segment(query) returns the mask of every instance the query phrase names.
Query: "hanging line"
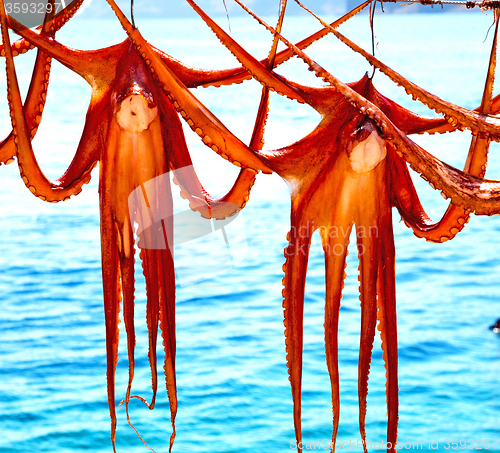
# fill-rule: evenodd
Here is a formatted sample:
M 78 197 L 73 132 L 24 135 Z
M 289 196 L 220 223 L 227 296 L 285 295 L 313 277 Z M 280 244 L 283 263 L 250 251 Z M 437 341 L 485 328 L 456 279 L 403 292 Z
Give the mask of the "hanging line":
M 229 31 L 229 34 L 232 34 L 230 22 L 229 14 L 227 6 L 225 0 L 223 0 L 223 2 L 227 18 Z
M 370 21 L 371 34 L 372 42 L 372 54 L 375 58 L 375 43 L 374 24 L 374 20 L 376 5 L 377 0 L 374 0 L 370 5 L 370 9 L 369 13 Z M 374 65 L 372 75 L 370 76 L 370 80 L 372 80 L 375 74 L 376 68 Z

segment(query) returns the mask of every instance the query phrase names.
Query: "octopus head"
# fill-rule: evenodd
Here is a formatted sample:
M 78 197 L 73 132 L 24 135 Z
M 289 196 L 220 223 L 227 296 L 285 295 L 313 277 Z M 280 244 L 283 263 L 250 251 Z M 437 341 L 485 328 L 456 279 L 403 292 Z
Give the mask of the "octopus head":
M 371 171 L 381 162 L 385 159 L 387 152 L 384 139 L 381 136 L 376 126 L 370 121 L 365 121 L 351 133 L 349 143 L 347 149 L 348 158 L 352 168 L 357 173 L 366 173 Z
M 121 128 L 131 133 L 139 133 L 147 129 L 152 121 L 158 116 L 158 110 L 150 93 L 146 92 L 136 85 L 134 85 L 127 90 L 124 94 L 116 97 L 116 103 L 117 107 L 115 113 L 116 119 Z

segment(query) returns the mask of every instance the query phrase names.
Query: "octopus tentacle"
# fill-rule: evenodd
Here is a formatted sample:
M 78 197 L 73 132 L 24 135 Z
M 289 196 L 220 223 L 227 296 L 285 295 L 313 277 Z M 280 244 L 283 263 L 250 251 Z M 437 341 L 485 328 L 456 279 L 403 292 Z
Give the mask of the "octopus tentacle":
M 423 227 L 418 224 L 412 223 L 411 219 L 407 219 L 403 215 L 406 225 L 413 229 L 415 236 L 434 242 L 443 242 L 453 239 L 464 227 L 470 217 L 467 209 L 450 204 L 441 220 L 433 224 L 427 224 Z M 475 176 L 484 177 L 486 169 L 489 146 L 491 140 L 487 137 L 473 136 L 468 155 L 464 168 L 464 172 Z M 496 25 L 485 85 L 481 105 L 478 109 L 480 113 L 487 114 L 491 113 L 492 105 L 492 96 L 496 63 L 497 42 L 498 30 L 498 20 L 499 16 L 497 15 Z M 415 206 L 421 206 L 419 201 Z
M 92 87 L 98 91 L 103 91 L 103 86 L 109 86 L 115 77 L 114 69 L 116 66 L 116 49 L 124 45 L 124 43 L 102 49 L 87 51 L 83 51 L 70 48 L 60 43 L 54 39 L 26 28 L 20 23 L 12 17 L 8 15 L 8 23 L 10 28 L 20 35 L 27 39 L 37 47 L 85 79 Z
M 200 136 L 204 144 L 223 157 L 228 159 L 233 164 L 240 167 L 248 167 L 268 173 L 272 171 L 254 155 L 250 149 L 228 131 L 224 125 L 197 99 L 189 91 L 173 72 L 161 62 L 136 28 L 135 30 L 113 0 L 107 0 L 136 48 L 148 67 L 155 79 L 159 82 L 161 87 L 174 107 L 195 132 Z
M 156 260 L 155 256 L 156 251 L 141 249 L 140 256 L 142 262 L 143 270 L 146 280 L 147 300 L 146 315 L 149 341 L 148 356 L 151 370 L 152 382 L 152 398 L 150 403 L 143 401 L 151 411 L 155 405 L 158 384 L 157 361 L 157 343 L 159 320 L 159 293 L 158 288 L 157 273 L 153 264 Z
M 478 215 L 491 215 L 500 213 L 500 181 L 487 180 L 470 175 L 454 168 L 441 161 L 407 138 L 399 131 L 387 124 L 381 125 L 393 139 L 392 147 L 398 147 L 396 152 L 410 164 L 411 168 L 431 183 L 434 188 L 441 190 L 444 197 L 451 199 L 451 203 L 476 213 Z
M 38 50 L 28 92 L 23 110 L 27 125 L 30 132 L 31 139 L 33 139 L 41 120 L 42 114 L 45 104 L 52 59 L 42 51 Z M 0 164 L 8 164 L 13 162 L 16 151 L 13 131 L 0 143 Z M 44 23 L 41 27 L 42 31 L 49 36 L 54 37 L 55 33 L 50 23 L 54 13 L 50 12 L 45 15 Z M 52 7 L 53 12 L 54 0 L 50 0 Z M 16 48 L 16 43 L 12 46 Z
M 141 249 L 141 257 L 147 284 L 147 319 L 149 335 L 149 360 L 152 373 L 152 381 L 153 395 L 150 404 L 144 398 L 137 396 L 130 396 L 141 400 L 150 409 L 154 409 L 157 391 L 157 361 L 156 356 L 158 325 L 161 329 L 165 354 L 164 367 L 165 378 L 171 415 L 172 433 L 170 439 L 169 451 L 171 451 L 175 437 L 175 419 L 177 412 L 177 398 L 175 366 L 175 278 L 173 258 L 170 249 L 157 249 Z M 147 446 L 143 439 L 136 431 L 142 442 Z
M 390 156 L 388 168 L 391 179 L 394 183 L 394 193 L 391 202 L 398 210 L 405 222 L 420 230 L 424 230 L 433 224 L 432 220 L 428 217 L 424 209 L 421 204 L 420 200 L 412 181 L 409 170 L 404 160 L 398 156 L 396 154 L 392 147 L 388 147 L 387 151 Z
M 251 79 L 251 75 L 242 67 L 219 70 L 210 70 L 197 68 L 187 65 L 163 51 L 151 45 L 152 51 L 157 55 L 158 59 L 174 73 L 177 77 L 183 81 L 187 88 L 210 87 L 219 87 L 225 85 L 238 84 Z
M 360 349 L 358 371 L 359 424 L 364 449 L 367 453 L 365 424 L 367 403 L 368 380 L 375 333 L 377 314 L 377 304 L 382 305 L 396 303 L 385 299 L 378 286 L 379 264 L 382 260 L 383 250 L 386 246 L 385 238 L 392 242 L 392 222 L 390 198 L 387 188 L 391 186 L 389 178 L 390 174 L 386 173 L 387 161 L 385 157 L 372 171 L 361 175 L 360 180 L 357 199 L 362 200 L 357 209 L 356 220 L 358 252 L 360 263 L 360 285 L 361 319 Z M 377 197 L 370 197 L 368 192 L 376 189 Z M 385 151 L 385 145 L 379 149 Z M 388 438 L 388 442 L 395 440 Z
M 370 369 L 370 365 L 375 335 L 376 319 L 376 308 L 377 290 L 376 286 L 380 246 L 372 238 L 364 237 L 364 232 L 376 226 L 371 223 L 357 225 L 359 267 L 359 271 L 361 311 L 361 331 L 359 355 L 358 372 L 359 425 L 365 453 L 367 452 L 366 445 L 366 438 L 365 423 L 367 408 L 368 380 Z
M 452 126 L 448 120 L 442 119 L 440 124 L 434 127 L 421 131 L 430 134 L 434 134 L 438 133 L 440 134 L 457 130 L 457 126 Z M 491 109 L 490 115 L 497 115 L 500 111 L 500 94 L 492 98 Z M 473 110 L 478 112 L 482 111 L 480 106 Z
M 269 106 L 269 95 L 270 89 L 267 85 L 262 88 L 261 99 L 249 147 L 254 150 L 262 150 L 264 143 L 264 134 L 268 116 Z M 276 54 L 279 41 L 278 37 L 276 35 L 273 40 L 266 64 L 267 69 L 272 70 L 276 64 Z M 281 10 L 276 27 L 277 32 L 281 32 L 285 12 L 287 3 L 287 0 L 281 0 L 280 6 Z
M 210 71 L 198 69 L 186 66 L 177 60 L 157 49 L 153 48 L 165 64 L 168 65 L 185 84 L 188 88 L 192 88 L 200 86 L 207 87 L 218 87 L 226 85 L 239 84 L 246 80 L 250 80 L 252 77 L 248 72 L 246 68 L 233 68 L 224 70 Z M 330 33 L 328 28 L 324 28 L 295 44 L 300 48 L 304 49 L 308 47 L 318 40 Z M 357 14 L 369 5 L 372 0 L 368 0 L 350 11 L 340 18 L 330 24 L 334 28 L 338 27 L 349 19 Z M 289 49 L 285 49 L 276 54 L 275 61 L 275 67 L 289 60 L 294 55 Z M 259 61 L 262 65 L 267 66 L 269 58 Z
M 430 108 L 438 113 L 443 113 L 447 119 L 451 122 L 453 127 L 457 127 L 462 130 L 466 128 L 470 129 L 474 135 L 481 133 L 487 133 L 496 141 L 500 141 L 500 119 L 478 113 L 464 108 L 446 101 L 421 88 L 415 84 L 409 81 L 347 38 L 334 29 L 330 28 L 331 32 L 340 40 L 356 52 L 362 55 L 367 61 L 389 77 L 393 81 L 404 88 L 406 92 Z M 298 4 L 321 22 L 323 26 L 328 27 L 330 26 L 299 2 L 295 0 Z
M 253 76 L 259 82 L 268 86 L 271 91 L 275 91 L 283 95 L 300 103 L 304 103 L 303 99 L 304 95 L 297 93 L 297 89 L 284 82 L 281 77 L 273 73 L 269 73 L 265 79 L 261 79 L 259 68 L 263 65 L 252 57 L 237 43 L 233 40 L 228 38 L 227 33 L 214 21 L 192 0 L 186 0 L 207 24 L 216 35 L 224 46 L 226 46 L 240 62 Z
M 171 169 L 174 175 L 173 180 L 181 189 L 181 196 L 189 201 L 191 210 L 197 211 L 205 218 L 212 218 L 221 219 L 234 215 L 244 207 L 249 198 L 249 192 L 255 181 L 256 171 L 250 168 L 242 168 L 239 175 L 230 191 L 224 196 L 218 199 L 213 197 L 205 191 L 194 169 L 192 161 L 188 151 L 181 126 L 177 118 L 177 114 L 165 95 L 161 92 L 160 103 L 161 107 L 160 112 L 162 116 L 162 136 L 169 139 L 163 142 L 171 157 Z M 176 143 L 176 152 L 170 150 L 172 142 Z M 172 141 L 171 137 L 178 137 Z
M 444 242 L 452 239 L 463 229 L 470 219 L 469 210 L 461 206 L 455 206 L 451 202 L 441 220 L 436 223 L 432 224 L 421 225 L 413 223 L 411 219 L 407 219 L 403 216 L 405 223 L 408 227 L 412 228 L 415 235 L 420 238 L 424 238 L 428 241 L 433 242 Z M 484 175 L 490 139 L 473 136 L 469 152 L 469 156 L 474 155 L 473 161 L 470 163 L 476 164 L 469 168 L 465 167 L 464 172 L 481 177 L 485 176 Z
M 301 392 L 302 370 L 303 326 L 304 291 L 308 258 L 312 232 L 311 226 L 304 222 L 297 210 L 292 208 L 292 227 L 287 237 L 289 243 L 284 252 L 286 260 L 283 269 L 285 275 L 283 279 L 284 288 L 282 292 L 283 299 L 286 353 L 286 359 L 293 400 L 294 424 L 298 452 L 302 452 L 301 415 Z
M 262 150 L 263 146 L 265 142 L 264 139 L 265 127 L 267 122 L 269 110 L 269 89 L 266 85 L 262 90 L 261 98 L 258 111 L 256 117 L 254 128 L 249 146 L 251 149 L 258 150 Z
M 262 92 L 259 106 L 249 146 L 253 150 L 258 151 L 262 150 L 264 143 L 264 138 L 265 128 L 267 121 L 269 109 L 269 87 L 263 86 Z M 234 196 L 243 191 L 242 202 L 238 203 L 242 210 L 249 198 L 250 191 L 254 184 L 256 179 L 256 174 L 252 169 L 246 168 L 242 168 L 234 185 L 229 194 L 224 197 L 231 202 L 239 200 Z M 271 70 L 275 65 L 276 55 L 279 39 L 274 37 L 267 60 L 266 67 Z M 281 0 L 280 8 L 281 8 L 276 28 L 279 32 L 281 31 L 287 4 L 287 0 Z
M 175 437 L 175 419 L 177 411 L 177 400 L 175 370 L 175 325 L 169 317 L 175 315 L 174 309 L 175 301 L 175 277 L 173 263 L 170 251 L 161 249 L 141 249 L 140 255 L 143 265 L 143 271 L 146 278 L 147 294 L 147 305 L 146 309 L 149 343 L 148 357 L 152 374 L 152 387 L 153 393 L 151 402 L 140 396 L 130 394 L 130 399 L 137 399 L 144 403 L 152 411 L 155 405 L 158 385 L 157 370 L 157 357 L 156 359 L 158 327 L 161 326 L 163 342 L 166 353 L 165 357 L 164 370 L 166 378 L 166 384 L 171 414 L 172 433 L 170 438 L 169 451 L 171 451 Z M 135 427 L 131 423 L 127 413 L 127 417 L 129 424 L 134 430 L 139 438 L 149 450 L 155 451 L 148 446 Z M 167 275 L 168 284 L 161 283 L 164 271 Z
M 8 88 L 13 119 L 13 124 L 18 155 L 18 161 L 21 174 L 26 185 L 36 196 L 45 201 L 55 202 L 67 199 L 71 196 L 80 193 L 82 185 L 89 182 L 91 172 L 98 160 L 100 151 L 103 145 L 102 141 L 107 127 L 107 115 L 102 115 L 102 120 L 94 124 L 87 123 L 76 154 L 69 168 L 60 179 L 53 181 L 47 179 L 39 167 L 31 147 L 31 142 L 28 132 L 28 127 L 25 120 L 13 61 L 9 54 L 11 49 L 7 49 L 7 56 Z M 53 57 L 58 57 L 57 52 L 53 53 L 50 46 L 53 40 L 42 35 L 37 34 L 29 30 L 20 30 L 21 33 L 30 35 L 31 41 L 38 45 L 45 51 Z M 89 110 L 105 112 L 110 99 L 101 94 L 93 97 Z M 71 61 L 62 59 L 63 64 L 71 65 Z M 19 26 L 11 17 L 11 22 L 15 28 Z M 85 58 L 77 65 L 85 64 Z M 63 46 L 59 45 L 63 49 L 67 49 Z M 83 71 L 83 65 L 79 70 Z
M 7 81 L 9 105 L 13 127 L 14 141 L 17 147 L 18 165 L 24 182 L 29 189 L 33 193 L 43 200 L 48 201 L 58 201 L 66 199 L 75 194 L 81 192 L 81 186 L 89 180 L 90 172 L 95 164 L 95 161 L 88 162 L 84 173 L 80 179 L 68 181 L 67 186 L 62 186 L 60 181 L 52 182 L 45 177 L 39 168 L 31 146 L 31 141 L 24 113 L 11 50 L 10 47 L 3 1 L 0 5 L 0 11 L 2 26 L 2 35 L 3 41 L 7 44 L 6 51 Z
M 388 451 L 396 452 L 398 418 L 398 372 L 397 328 L 396 305 L 395 270 L 395 250 L 391 218 L 388 224 L 382 223 L 379 230 L 380 242 L 384 244 L 380 251 L 381 258 L 379 262 L 378 282 L 379 294 L 377 301 L 377 308 L 378 328 L 380 332 L 382 343 L 383 356 L 386 372 L 386 389 L 388 416 L 387 433 Z
M 30 132 L 30 138 L 33 139 L 36 133 L 41 120 L 42 112 L 44 108 L 48 85 L 48 77 L 50 72 L 51 58 L 39 51 L 33 71 L 33 74 L 23 111 L 26 119 L 27 127 Z M 12 131 L 0 144 L 0 165 L 13 163 L 16 153 L 15 137 Z
M 333 418 L 332 451 L 335 447 L 339 424 L 340 408 L 339 374 L 338 365 L 338 331 L 340 303 L 342 296 L 342 290 L 344 286 L 346 259 L 348 252 L 348 246 L 352 223 L 347 221 L 341 222 L 336 218 L 335 225 L 340 224 L 341 234 L 330 235 L 327 228 L 320 230 L 325 259 L 325 280 L 326 284 L 325 307 L 325 347 L 327 367 L 329 372 L 332 394 L 332 410 Z
M 71 3 L 65 8 L 56 14 L 54 6 L 50 11 L 46 12 L 52 16 L 49 20 L 45 22 L 46 26 L 42 24 L 35 29 L 39 30 L 43 30 L 46 32 L 54 33 L 61 29 L 75 14 L 83 3 L 84 0 L 78 0 Z M 18 54 L 23 54 L 35 47 L 34 45 L 24 38 L 22 38 L 11 44 L 12 53 L 15 58 Z M 5 57 L 4 43 L 0 44 L 0 56 Z
M 171 219 L 167 218 L 143 230 L 139 235 L 140 239 L 139 244 L 143 270 L 146 281 L 147 296 L 146 317 L 148 329 L 149 344 L 148 357 L 151 370 L 153 398 L 149 404 L 145 398 L 138 396 L 130 396 L 130 398 L 137 398 L 151 410 L 155 407 L 158 384 L 157 361 L 157 339 L 161 312 L 168 313 L 173 316 L 169 307 L 175 299 L 175 276 L 171 254 L 173 249 L 171 245 L 173 235 Z M 166 383 L 171 409 L 173 436 L 175 432 L 174 422 L 177 408 L 175 380 L 175 365 L 172 361 L 175 357 L 175 324 L 173 320 L 161 325 L 168 331 L 161 334 L 168 339 L 169 348 L 174 345 L 173 355 L 169 354 L 168 364 L 165 368 Z M 161 209 L 161 199 L 166 193 L 158 197 L 156 191 L 148 193 L 143 186 L 143 192 L 147 198 L 150 208 L 157 211 Z M 137 213 L 140 225 L 148 225 L 151 221 L 146 210 L 140 209 Z M 169 323 L 173 325 L 174 335 L 172 339 L 172 331 L 167 329 Z M 137 432 L 139 437 L 146 446 L 145 442 Z M 164 272 L 166 272 L 166 280 L 164 281 Z
M 118 357 L 119 329 L 118 327 L 121 296 L 120 270 L 118 262 L 118 252 L 116 246 L 116 231 L 110 210 L 104 207 L 101 211 L 101 235 L 109 240 L 102 241 L 101 249 L 103 276 L 104 312 L 105 312 L 106 334 L 107 376 L 107 383 L 108 403 L 111 419 L 111 440 L 113 447 L 113 451 L 116 453 L 115 442 L 115 438 L 117 422 L 115 404 L 115 374 Z
M 450 203 L 444 215 L 438 222 L 434 223 L 428 218 L 413 187 L 411 190 L 411 196 L 408 189 L 404 187 L 404 182 L 398 183 L 399 193 L 404 196 L 398 196 L 399 199 L 398 208 L 406 225 L 413 230 L 416 237 L 424 238 L 428 241 L 441 243 L 452 239 L 463 229 L 470 218 L 470 210 L 460 206 L 456 206 Z M 473 155 L 472 166 L 466 165 L 464 171 L 469 174 L 477 175 L 483 178 L 484 174 L 490 140 L 486 138 L 481 138 L 475 135 L 472 139 L 469 156 Z M 402 174 L 401 167 L 395 174 Z M 406 171 L 407 171 L 406 165 L 402 164 Z M 427 177 L 422 175 L 423 178 L 428 181 Z M 401 205 L 405 202 L 405 206 Z
M 180 186 L 181 190 L 181 196 L 189 201 L 191 209 L 199 212 L 205 218 L 213 218 L 220 220 L 234 215 L 244 208 L 249 198 L 251 189 L 255 183 L 257 172 L 251 168 L 241 168 L 241 169 L 235 182 L 227 194 L 218 199 L 211 196 L 207 193 L 199 181 L 191 163 L 189 163 L 174 171 L 174 183 Z M 263 134 L 267 113 L 268 93 L 263 93 L 257 116 L 255 127 L 249 147 L 255 150 L 260 150 L 263 145 Z M 187 152 L 184 156 L 191 161 Z M 265 111 L 266 115 L 261 114 Z
M 160 303 L 160 313 L 159 317 L 162 334 L 165 355 L 164 362 L 164 371 L 166 378 L 166 384 L 171 415 L 172 433 L 170 439 L 169 452 L 171 452 L 176 433 L 175 428 L 175 419 L 178 407 L 177 398 L 176 378 L 175 367 L 176 342 L 175 329 L 175 280 L 174 265 L 172 253 L 168 250 L 159 250 L 157 254 L 157 261 L 159 285 Z
M 127 420 L 138 436 L 145 444 L 138 432 L 131 422 L 129 414 L 129 403 L 135 367 L 135 355 L 134 353 L 136 340 L 134 322 L 134 288 L 135 284 L 134 267 L 135 261 L 134 256 L 135 252 L 133 234 L 129 220 L 127 219 L 126 224 L 120 227 L 121 231 L 126 227 L 129 233 L 124 235 L 119 241 L 122 245 L 122 249 L 119 253 L 119 261 L 122 284 L 123 300 L 123 316 L 126 332 L 129 369 L 129 377 L 125 400 Z M 126 239 L 129 243 L 126 247 L 122 244 Z M 123 253 L 126 249 L 130 250 L 130 254 Z M 120 231 L 118 231 L 116 236 L 120 235 Z
M 234 215 L 244 208 L 249 198 L 250 191 L 255 182 L 257 172 L 250 168 L 242 168 L 234 184 L 227 194 L 220 198 L 215 198 L 206 192 L 198 178 L 188 153 L 183 156 L 184 165 L 177 167 L 173 167 L 173 182 L 180 187 L 180 191 L 181 197 L 189 201 L 189 205 L 192 210 L 199 212 L 202 217 L 207 218 L 214 218 L 220 220 Z

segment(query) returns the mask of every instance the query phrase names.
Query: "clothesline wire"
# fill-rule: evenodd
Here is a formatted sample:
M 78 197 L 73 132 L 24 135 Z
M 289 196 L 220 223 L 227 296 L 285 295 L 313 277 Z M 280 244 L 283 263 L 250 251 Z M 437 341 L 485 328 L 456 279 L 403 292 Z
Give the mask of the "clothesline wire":
M 500 8 L 500 1 L 496 0 L 470 1 L 472 0 L 378 0 L 379 2 L 384 3 L 395 3 L 414 4 L 418 3 L 424 5 L 463 5 L 470 9 L 476 7 L 476 6 L 482 9 L 493 9 Z

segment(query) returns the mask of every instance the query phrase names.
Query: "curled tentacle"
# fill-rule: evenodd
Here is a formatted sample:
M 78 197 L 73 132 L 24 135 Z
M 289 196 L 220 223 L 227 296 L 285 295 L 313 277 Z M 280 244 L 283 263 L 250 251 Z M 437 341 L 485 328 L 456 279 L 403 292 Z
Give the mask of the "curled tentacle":
M 24 182 L 30 191 L 44 201 L 55 202 L 67 199 L 72 195 L 78 194 L 81 190 L 81 186 L 90 180 L 90 173 L 98 159 L 98 149 L 99 141 L 95 139 L 100 137 L 99 130 L 90 142 L 94 141 L 92 148 L 86 144 L 79 148 L 86 158 L 76 165 L 75 159 L 69 170 L 69 174 L 76 170 L 77 177 L 68 178 L 68 171 L 63 177 L 56 181 L 51 181 L 47 179 L 40 169 L 33 152 L 29 130 L 25 117 L 10 47 L 6 47 L 6 53 L 8 93 L 13 129 L 14 140 L 16 144 L 19 169 Z M 4 42 L 9 43 L 6 27 L 5 16 L 2 8 L 2 30 Z
M 453 239 L 464 227 L 470 218 L 468 210 L 464 208 L 450 204 L 441 220 L 435 223 L 428 221 L 423 224 L 418 222 L 414 222 L 412 217 L 407 218 L 403 215 L 406 225 L 413 229 L 415 236 L 434 242 L 443 242 Z M 468 155 L 464 168 L 464 172 L 475 176 L 484 177 L 486 169 L 490 139 L 487 137 L 473 136 Z M 492 96 L 495 70 L 496 66 L 497 37 L 498 33 L 498 15 L 497 17 L 495 31 L 482 101 L 481 105 L 478 109 L 480 113 L 487 114 L 491 113 L 493 104 Z M 404 196 L 400 199 L 406 200 L 413 206 L 405 209 L 422 209 L 418 197 L 415 192 L 410 198 Z M 427 217 L 423 211 L 419 215 L 420 218 Z M 401 190 L 405 190 L 402 186 Z
M 53 181 L 47 179 L 39 167 L 33 152 L 28 125 L 25 117 L 10 46 L 6 46 L 6 55 L 8 94 L 12 120 L 14 141 L 16 145 L 19 168 L 24 182 L 31 192 L 44 201 L 55 202 L 67 199 L 72 195 L 78 194 L 81 190 L 82 185 L 88 183 L 90 179 L 90 174 L 97 162 L 102 144 L 103 134 L 107 127 L 107 121 L 106 117 L 98 124 L 92 126 L 93 134 L 85 134 L 80 142 L 77 153 L 66 173 L 59 180 Z M 2 24 L 3 42 L 10 43 L 6 27 L 6 18 L 2 8 Z M 96 110 L 105 110 L 107 99 L 102 99 L 92 106 Z M 42 35 L 37 35 L 37 39 L 44 41 L 50 41 L 50 39 Z M 86 130 L 92 127 L 86 124 Z
M 179 184 L 178 177 L 173 180 L 181 186 L 181 195 L 190 200 L 190 205 L 192 209 L 199 210 L 202 216 L 207 218 L 211 217 L 219 220 L 233 215 L 243 209 L 249 199 L 250 191 L 255 182 L 257 173 L 253 169 L 247 168 L 242 168 L 234 185 L 226 195 L 219 199 L 215 199 L 205 192 L 200 182 L 197 185 L 197 193 L 204 194 L 207 204 L 205 207 L 200 201 L 200 197 L 195 199 L 190 191 L 185 191 L 185 185 Z M 266 85 L 262 90 L 261 98 L 252 135 L 249 146 L 253 150 L 257 151 L 261 150 L 264 144 L 264 133 L 268 115 L 269 97 L 269 89 Z M 267 61 L 268 68 L 272 69 L 275 63 L 277 47 L 279 40 L 275 37 L 273 41 Z M 281 12 L 276 29 L 281 30 L 286 6 L 286 0 L 282 0 L 281 7 Z M 201 203 L 203 211 L 198 207 Z
M 23 110 L 30 136 L 33 139 L 40 123 L 46 99 L 52 59 L 42 51 L 38 50 L 31 80 Z M 0 143 L 0 164 L 8 164 L 13 162 L 16 152 L 16 148 L 13 131 Z M 42 32 L 53 38 L 55 34 L 51 25 L 51 21 L 53 17 L 53 10 L 54 0 L 50 0 L 51 9 L 46 15 L 44 19 L 44 24 L 41 26 Z M 18 48 L 14 42 L 13 48 Z M 15 57 L 15 51 L 11 53 Z M 3 55 L 5 54 L 2 49 Z

